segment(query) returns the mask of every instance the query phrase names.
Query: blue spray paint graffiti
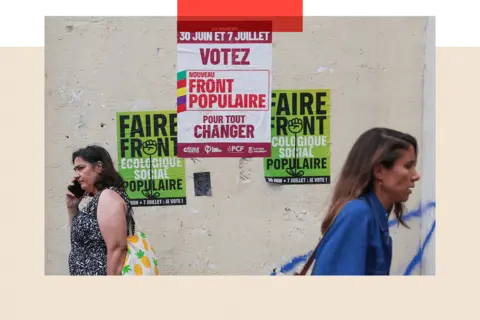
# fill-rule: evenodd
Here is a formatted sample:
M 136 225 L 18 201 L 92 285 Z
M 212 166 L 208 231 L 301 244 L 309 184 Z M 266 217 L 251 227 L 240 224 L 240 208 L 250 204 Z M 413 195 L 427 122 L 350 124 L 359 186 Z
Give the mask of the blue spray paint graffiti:
M 291 271 L 298 265 L 301 263 L 305 262 L 313 251 L 313 249 L 306 254 L 301 256 L 295 257 L 289 262 L 281 267 L 279 271 L 284 274 L 285 274 Z M 274 270 L 271 275 L 275 275 L 278 273 Z
M 416 266 L 420 264 L 422 260 L 424 251 L 430 240 L 432 236 L 436 226 L 436 221 L 435 219 L 423 243 L 420 247 L 417 253 L 412 259 L 408 266 L 407 267 L 405 273 L 404 271 L 404 275 L 411 275 L 412 271 L 414 270 Z
M 408 265 L 403 275 L 411 275 L 416 266 L 420 264 L 423 257 L 423 253 L 431 238 L 435 229 L 436 223 L 435 219 L 424 241 L 420 247 L 417 252 Z M 312 250 L 307 253 L 303 255 L 295 257 L 287 263 L 281 267 L 278 271 L 274 270 L 271 274 L 271 276 L 275 276 L 279 272 L 285 275 L 295 269 L 295 267 L 302 263 L 306 262 L 313 250 Z M 422 208 L 421 204 L 418 209 L 409 212 L 403 217 L 405 221 L 410 220 L 414 218 L 421 217 L 421 215 L 425 213 L 432 208 L 436 206 L 436 202 L 430 202 L 423 206 Z M 398 223 L 396 219 L 389 220 L 389 227 L 395 226 Z
M 426 206 L 421 207 L 421 206 L 415 210 L 413 210 L 404 215 L 403 219 L 406 221 L 413 219 L 411 218 L 419 217 L 424 213 L 425 213 L 432 208 L 435 207 L 436 203 L 434 202 L 430 202 L 425 205 Z M 389 227 L 391 227 L 397 224 L 397 220 L 395 219 L 393 219 L 389 221 Z

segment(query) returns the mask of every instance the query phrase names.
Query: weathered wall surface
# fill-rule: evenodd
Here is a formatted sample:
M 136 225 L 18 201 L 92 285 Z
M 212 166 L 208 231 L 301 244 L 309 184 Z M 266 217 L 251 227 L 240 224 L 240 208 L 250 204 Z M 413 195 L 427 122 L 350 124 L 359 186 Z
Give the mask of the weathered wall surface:
M 436 200 L 435 177 L 436 170 L 435 151 L 435 137 L 436 133 L 435 118 L 435 21 L 434 17 L 429 17 L 427 21 L 426 30 L 426 43 L 425 58 L 424 81 L 423 146 L 423 166 L 421 188 L 421 202 L 424 209 L 424 213 L 421 217 L 421 239 L 420 250 L 418 253 L 418 258 L 413 260 L 416 261 L 420 260 L 420 273 L 427 275 L 435 275 L 435 235 L 436 217 L 434 204 Z
M 68 274 L 69 231 L 66 225 L 68 219 L 64 201 L 64 190 L 73 173 L 70 158 L 72 150 L 94 142 L 106 147 L 116 162 L 117 154 L 116 145 L 115 112 L 120 111 L 176 109 L 176 18 L 96 18 L 46 18 L 46 116 L 47 120 L 46 163 L 46 274 Z M 226 159 L 186 160 L 188 206 L 136 208 L 138 224 L 148 233 L 160 259 L 161 274 L 250 274 L 267 275 L 293 258 L 307 252 L 315 246 L 331 189 L 329 185 L 270 186 L 264 182 L 262 159 Z M 360 133 L 373 126 L 387 126 L 410 132 L 422 141 L 423 90 L 426 18 L 333 18 L 305 17 L 303 33 L 274 34 L 273 55 L 273 89 L 331 88 L 331 174 L 334 183 L 349 148 Z M 420 219 L 410 219 L 411 230 L 393 227 L 394 249 L 393 274 L 402 274 L 417 250 L 421 239 Z M 193 172 L 211 171 L 213 197 L 195 197 L 193 191 Z M 420 203 L 421 189 L 419 185 L 407 205 L 409 209 L 416 209 Z

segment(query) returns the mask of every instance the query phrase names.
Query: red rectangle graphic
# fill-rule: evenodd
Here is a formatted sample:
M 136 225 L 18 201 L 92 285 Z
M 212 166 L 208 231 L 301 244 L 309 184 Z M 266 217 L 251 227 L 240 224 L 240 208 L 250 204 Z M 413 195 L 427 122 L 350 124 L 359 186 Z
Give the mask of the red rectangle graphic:
M 186 79 L 182 79 L 184 80 L 178 80 L 177 83 L 177 89 L 181 88 L 185 88 L 186 86 Z

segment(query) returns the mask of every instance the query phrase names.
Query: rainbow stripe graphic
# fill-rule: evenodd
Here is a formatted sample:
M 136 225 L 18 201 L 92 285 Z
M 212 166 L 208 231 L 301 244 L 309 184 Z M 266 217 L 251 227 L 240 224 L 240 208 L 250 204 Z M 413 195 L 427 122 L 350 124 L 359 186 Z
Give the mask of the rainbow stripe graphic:
M 183 112 L 186 111 L 186 77 L 187 73 L 185 69 L 184 71 L 178 72 L 177 75 L 177 113 Z

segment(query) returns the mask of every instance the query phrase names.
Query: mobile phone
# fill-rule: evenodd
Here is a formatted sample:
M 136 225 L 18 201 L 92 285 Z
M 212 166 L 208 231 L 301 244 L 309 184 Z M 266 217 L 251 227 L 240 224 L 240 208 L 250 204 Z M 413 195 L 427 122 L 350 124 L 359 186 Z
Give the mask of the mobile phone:
M 75 195 L 76 198 L 79 198 L 83 196 L 85 192 L 81 187 L 80 183 L 78 181 L 74 181 L 73 184 L 72 184 L 68 186 L 68 190 Z

